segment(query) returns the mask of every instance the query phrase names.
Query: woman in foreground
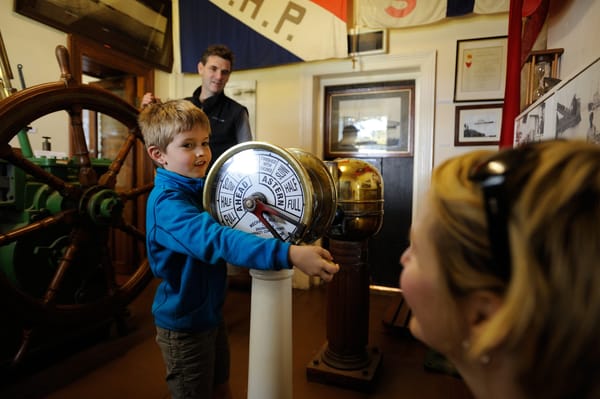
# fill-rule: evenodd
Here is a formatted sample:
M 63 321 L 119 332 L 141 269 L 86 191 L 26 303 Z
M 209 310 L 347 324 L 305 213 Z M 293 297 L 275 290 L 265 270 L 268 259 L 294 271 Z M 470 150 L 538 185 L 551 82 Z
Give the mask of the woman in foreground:
M 415 337 L 445 355 L 455 366 L 476 397 L 482 399 L 505 398 L 600 398 L 600 146 L 576 141 L 549 141 L 497 152 L 478 151 L 448 160 L 434 171 L 428 198 L 412 227 L 410 246 L 400 258 L 404 268 L 400 280 L 403 293 L 412 311 L 410 330 Z

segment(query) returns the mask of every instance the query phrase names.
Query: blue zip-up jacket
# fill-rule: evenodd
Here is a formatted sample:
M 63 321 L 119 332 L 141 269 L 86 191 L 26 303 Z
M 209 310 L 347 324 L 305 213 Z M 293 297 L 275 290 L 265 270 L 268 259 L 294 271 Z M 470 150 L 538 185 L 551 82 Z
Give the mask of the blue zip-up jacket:
M 290 244 L 276 239 L 266 239 L 221 225 L 204 210 L 202 203 L 202 192 L 205 180 L 185 177 L 158 167 L 156 171 L 154 186 L 147 201 L 146 220 L 146 240 L 149 265 L 154 275 L 162 280 L 157 288 L 152 308 L 156 326 L 177 331 L 201 331 L 216 327 L 221 320 L 226 291 L 227 275 L 226 262 L 264 270 L 290 268 L 288 253 Z

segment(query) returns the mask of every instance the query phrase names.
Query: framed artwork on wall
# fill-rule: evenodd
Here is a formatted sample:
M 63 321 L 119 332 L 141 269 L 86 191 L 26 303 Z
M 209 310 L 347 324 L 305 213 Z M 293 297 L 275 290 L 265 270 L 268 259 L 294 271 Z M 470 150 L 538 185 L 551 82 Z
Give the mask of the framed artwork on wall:
M 332 86 L 325 87 L 324 154 L 327 159 L 339 157 L 372 157 L 411 156 L 413 149 L 414 123 L 414 105 L 415 81 L 411 80 Z
M 457 41 L 456 56 L 454 102 L 474 101 L 502 101 L 504 97 L 507 62 L 507 36 L 461 40 Z
M 600 57 L 596 59 L 574 74 L 561 80 L 519 114 L 515 119 L 514 133 L 515 137 L 514 144 L 516 146 L 526 143 L 554 139 L 575 139 L 600 144 Z
M 556 121 L 556 137 L 564 139 L 580 139 L 600 144 L 600 58 L 598 58 L 570 79 L 565 79 L 557 89 L 555 93 L 555 105 L 553 117 Z
M 172 0 L 81 0 L 77 1 L 67 0 L 14 0 L 14 8 L 16 12 L 67 33 L 78 34 L 103 45 L 120 51 L 166 72 L 172 72 L 173 56 L 172 23 Z
M 553 95 L 548 95 L 541 100 L 536 102 L 534 106 L 529 107 L 527 111 L 522 113 L 515 118 L 515 130 L 513 146 L 518 146 L 526 143 L 537 142 L 544 140 L 556 138 L 556 119 L 554 115 L 556 107 L 556 97 Z
M 387 30 L 383 29 L 353 28 L 349 30 L 348 37 L 348 49 L 349 56 L 378 54 L 387 53 L 388 49 L 388 35 Z
M 484 104 L 457 106 L 455 113 L 455 146 L 494 145 L 498 145 L 500 137 L 502 118 L 502 113 L 503 103 L 497 104 Z

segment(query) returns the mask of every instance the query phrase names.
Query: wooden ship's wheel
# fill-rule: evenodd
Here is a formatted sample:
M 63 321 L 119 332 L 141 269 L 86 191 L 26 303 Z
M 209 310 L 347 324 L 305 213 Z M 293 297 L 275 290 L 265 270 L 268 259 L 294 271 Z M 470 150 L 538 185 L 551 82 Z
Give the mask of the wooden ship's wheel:
M 56 51 L 61 71 L 61 81 L 30 87 L 0 100 L 0 315 L 2 327 L 18 326 L 18 338 L 2 336 L 3 344 L 15 340 L 14 352 L 9 354 L 10 364 L 19 364 L 33 348 L 41 330 L 79 328 L 106 320 L 117 319 L 129 303 L 138 296 L 151 279 L 145 252 L 143 212 L 138 212 L 151 188 L 151 183 L 136 182 L 135 171 L 127 190 L 121 190 L 117 182 L 129 154 L 142 148 L 143 140 L 137 124 L 137 109 L 112 93 L 90 85 L 77 83 L 70 75 L 68 53 L 62 45 Z M 63 160 L 28 157 L 13 147 L 8 143 L 32 122 L 48 114 L 63 111 L 69 115 L 73 157 Z M 83 110 L 90 110 L 110 116 L 128 128 L 128 134 L 115 158 L 102 162 L 89 156 L 81 117 Z M 127 261 L 132 263 L 127 274 L 118 273 L 115 266 L 117 262 L 113 243 L 124 240 L 129 243 Z

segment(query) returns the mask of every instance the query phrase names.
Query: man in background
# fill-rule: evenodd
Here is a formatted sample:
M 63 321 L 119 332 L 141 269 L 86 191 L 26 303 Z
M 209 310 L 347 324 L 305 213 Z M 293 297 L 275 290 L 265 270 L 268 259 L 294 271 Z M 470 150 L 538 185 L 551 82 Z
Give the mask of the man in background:
M 184 98 L 190 101 L 205 112 L 209 118 L 211 128 L 210 145 L 213 156 L 212 164 L 228 149 L 239 143 L 252 140 L 252 136 L 247 108 L 225 95 L 224 90 L 233 70 L 234 54 L 226 45 L 210 45 L 204 52 L 198 64 L 198 72 L 202 79 L 202 85 L 194 90 L 192 96 Z M 150 93 L 146 93 L 142 100 L 142 106 L 161 100 Z

